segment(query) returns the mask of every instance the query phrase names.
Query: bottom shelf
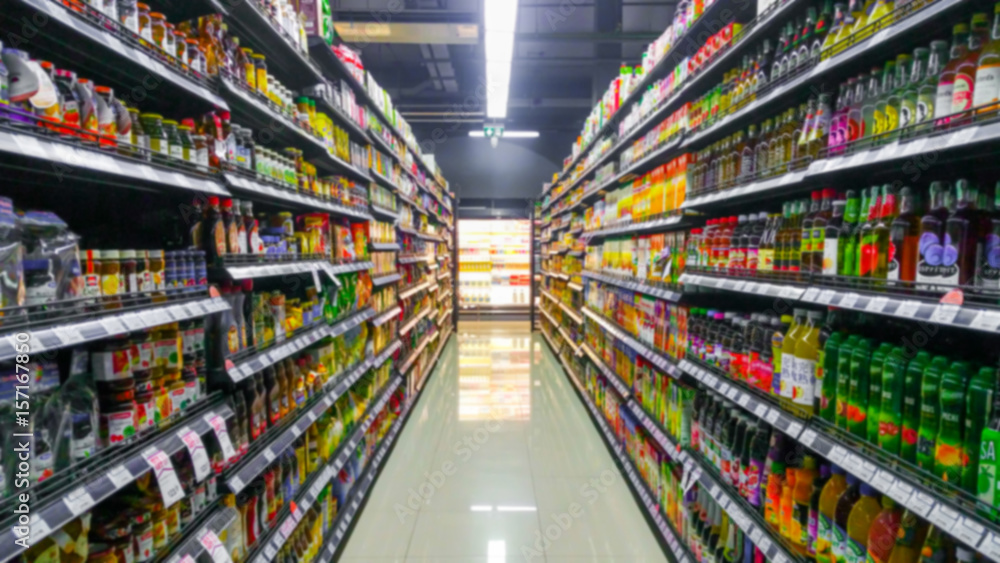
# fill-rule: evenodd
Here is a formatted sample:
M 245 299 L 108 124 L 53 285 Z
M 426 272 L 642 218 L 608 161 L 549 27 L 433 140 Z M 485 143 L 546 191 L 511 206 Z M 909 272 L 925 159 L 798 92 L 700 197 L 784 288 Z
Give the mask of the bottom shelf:
M 336 560 L 335 556 L 342 550 L 351 531 L 366 503 L 368 493 L 380 475 L 384 459 L 390 454 L 399 433 L 406 423 L 415 406 L 423 387 L 421 385 L 414 396 L 407 399 L 405 408 L 390 431 L 386 435 L 375 454 L 355 484 L 349 498 L 344 504 L 343 509 L 339 511 L 336 519 L 331 527 L 332 535 L 327 540 L 325 545 L 319 552 L 315 560 L 318 563 L 327 563 Z M 447 341 L 446 337 L 440 343 L 438 353 L 434 358 L 435 362 Z M 428 369 L 432 372 L 434 364 L 432 362 Z
M 595 426 L 599 429 L 606 446 L 623 472 L 627 476 L 631 490 L 639 501 L 655 535 L 670 550 L 666 553 L 674 563 L 691 563 L 693 558 L 659 508 L 659 504 L 642 479 L 638 471 L 605 419 L 591 400 L 579 377 L 560 355 L 551 338 L 543 332 L 550 346 L 586 407 Z

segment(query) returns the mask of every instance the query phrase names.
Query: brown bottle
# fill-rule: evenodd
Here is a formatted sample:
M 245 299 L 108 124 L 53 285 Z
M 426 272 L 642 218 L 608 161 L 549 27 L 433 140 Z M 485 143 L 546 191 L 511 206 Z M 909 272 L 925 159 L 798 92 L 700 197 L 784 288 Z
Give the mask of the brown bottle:
M 287 358 L 283 361 L 285 378 L 285 387 L 286 395 L 290 409 L 293 411 L 298 408 L 298 404 L 296 400 L 296 387 L 297 371 L 291 358 Z
M 275 379 L 278 388 L 280 407 L 281 417 L 287 416 L 292 410 L 292 405 L 294 405 L 294 401 L 289 402 L 289 389 L 288 380 L 285 371 L 284 365 L 281 361 L 274 365 L 276 378 Z

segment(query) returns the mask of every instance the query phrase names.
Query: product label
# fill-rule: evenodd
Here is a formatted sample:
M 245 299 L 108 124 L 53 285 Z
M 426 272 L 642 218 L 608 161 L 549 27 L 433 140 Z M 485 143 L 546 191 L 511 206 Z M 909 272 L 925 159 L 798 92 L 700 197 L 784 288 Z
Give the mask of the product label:
M 980 447 L 977 492 L 979 500 L 990 506 L 1000 506 L 1000 491 L 997 487 L 997 449 L 1000 444 L 1000 432 L 987 428 L 983 429 Z
M 184 160 L 183 151 L 183 146 L 179 144 L 169 144 L 169 155 L 173 158 L 179 160 Z
M 816 559 L 817 563 L 834 563 L 832 544 L 834 539 L 832 519 L 819 512 L 817 520 L 817 525 L 815 549 Z
M 136 431 L 135 422 L 135 416 L 133 410 L 126 410 L 117 412 L 101 413 L 100 417 L 101 437 L 102 447 L 109 447 L 123 442 L 134 435 Z
M 990 66 L 982 66 L 977 69 L 975 80 L 975 89 L 973 97 L 973 107 L 979 107 L 1000 100 L 1000 65 Z
M 894 131 L 899 127 L 900 119 L 898 110 L 894 107 L 890 105 L 887 105 L 885 110 L 883 128 L 882 132 L 889 132 Z
M 848 561 L 848 537 L 845 529 L 842 528 L 834 523 L 832 527 L 832 535 L 833 539 L 832 544 L 832 549 L 836 563 L 853 563 L 853 560 Z
M 866 545 L 848 537 L 847 542 L 846 563 L 865 563 L 867 556 L 867 549 Z
M 986 236 L 983 242 L 977 245 L 976 276 L 976 285 L 988 288 L 1000 288 L 1000 236 L 991 233 Z
M 939 82 L 934 105 L 934 118 L 937 119 L 950 115 L 951 111 L 953 94 L 953 87 L 954 83 L 943 82 Z
M 956 74 L 955 81 L 953 86 L 952 97 L 950 108 L 950 113 L 955 113 L 967 110 L 972 107 L 972 103 L 974 87 L 973 78 L 969 76 L 961 74 Z
M 101 276 L 101 287 L 102 295 L 109 296 L 119 295 L 122 290 L 122 280 L 120 274 L 110 274 Z
M 808 405 L 812 405 L 815 396 L 813 379 L 815 370 L 815 361 L 801 358 L 796 358 L 796 362 L 795 380 L 792 392 L 792 399 L 797 404 Z

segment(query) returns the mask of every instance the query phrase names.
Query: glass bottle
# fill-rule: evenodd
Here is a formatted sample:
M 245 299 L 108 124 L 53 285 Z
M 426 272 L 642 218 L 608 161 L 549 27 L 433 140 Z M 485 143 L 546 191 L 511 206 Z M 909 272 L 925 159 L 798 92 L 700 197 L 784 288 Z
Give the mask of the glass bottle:
M 899 129 L 904 129 L 917 123 L 917 106 L 920 86 L 924 78 L 930 52 L 929 49 L 920 47 L 914 50 L 908 82 L 902 92 L 899 109 Z
M 898 131 L 900 127 L 903 98 L 910 82 L 910 69 L 912 65 L 912 58 L 907 54 L 901 54 L 896 57 L 895 73 L 892 90 L 887 95 L 885 110 L 885 133 L 890 134 L 886 140 L 898 139 Z
M 891 281 L 902 281 L 911 282 L 915 280 L 917 260 L 917 245 L 920 224 L 918 214 L 918 203 L 912 189 L 904 186 L 900 191 L 900 198 L 897 216 L 893 219 L 890 229 L 889 237 L 887 279 Z
M 821 201 L 821 191 L 815 190 L 810 195 L 810 201 L 808 209 L 802 218 L 799 238 L 800 244 L 800 271 L 809 274 L 812 270 L 812 229 L 813 221 L 820 211 Z
M 975 78 L 981 50 L 987 43 L 989 36 L 989 23 L 987 13 L 975 13 L 972 18 L 970 34 L 966 51 L 955 68 L 950 114 L 954 114 L 967 111 L 972 108 L 975 89 Z
M 951 110 L 957 69 L 966 55 L 969 36 L 969 28 L 967 24 L 960 23 L 953 26 L 953 35 L 948 62 L 944 65 L 939 74 L 934 107 L 934 118 L 939 125 L 948 123 Z
M 873 275 L 875 263 L 874 256 L 874 247 L 873 230 L 878 218 L 878 212 L 880 205 L 880 190 L 878 186 L 874 186 L 870 190 L 867 203 L 868 203 L 865 216 L 867 220 L 860 226 L 858 233 L 858 245 L 857 249 L 858 259 L 858 277 L 869 278 Z
M 821 156 L 820 152 L 821 148 L 826 146 L 832 112 L 831 107 L 831 94 L 827 93 L 819 94 L 817 105 L 812 124 L 809 131 L 809 136 L 807 140 L 807 154 L 813 160 L 817 160 Z
M 939 281 L 948 285 L 965 285 L 971 283 L 975 266 L 977 213 L 976 209 L 977 191 L 968 180 L 961 179 L 956 182 L 956 206 L 946 221 L 943 251 L 941 265 L 944 269 Z
M 811 54 L 813 46 L 813 34 L 818 19 L 815 6 L 808 6 L 806 18 L 799 34 L 797 50 L 795 60 L 795 66 L 793 70 L 804 67 L 811 59 Z
M 875 248 L 874 260 L 875 260 L 873 277 L 880 280 L 888 277 L 891 248 L 891 226 L 898 213 L 895 189 L 887 183 L 882 189 L 878 222 L 873 228 L 873 237 Z
M 894 89 L 895 71 L 896 64 L 894 60 L 886 61 L 881 77 L 881 82 L 878 97 L 875 102 L 874 115 L 874 119 L 875 129 L 872 133 L 873 136 L 879 136 L 887 132 L 888 122 L 886 108 L 888 104 L 888 98 Z
M 1000 3 L 996 3 L 994 9 L 994 20 L 989 40 L 982 48 L 977 65 L 975 77 L 975 88 L 972 105 L 977 108 L 1000 101 Z M 983 111 L 989 111 L 997 106 L 983 107 Z
M 876 123 L 876 105 L 879 99 L 880 87 L 883 72 L 881 68 L 873 67 L 870 72 L 863 101 L 861 105 L 861 118 L 859 138 L 867 138 L 875 135 L 878 129 Z
M 944 182 L 936 181 L 931 183 L 929 190 L 929 202 L 928 211 L 920 220 L 920 226 L 918 242 L 918 252 L 917 283 L 932 283 L 937 282 L 941 273 L 941 266 L 943 254 L 944 229 L 948 214 L 946 196 L 950 187 Z
M 822 11 L 816 21 L 815 28 L 810 39 L 808 60 L 812 61 L 818 61 L 822 52 L 825 41 L 833 26 L 833 21 L 834 15 L 833 11 L 832 0 L 825 0 L 823 6 Z
M 918 87 L 916 123 L 922 123 L 932 120 L 935 116 L 940 71 L 949 57 L 949 46 L 947 42 L 942 40 L 931 41 L 930 48 L 930 53 L 927 64 L 926 72 Z
M 837 200 L 832 203 L 832 208 L 831 217 L 824 228 L 822 237 L 824 236 L 821 272 L 823 275 L 832 276 L 838 275 L 840 260 L 842 251 L 839 245 L 839 233 L 844 223 L 844 219 L 846 204 L 846 200 Z
M 824 188 L 821 193 L 820 209 L 813 218 L 812 225 L 812 231 L 810 239 L 810 247 L 811 259 L 809 260 L 810 266 L 810 273 L 817 275 L 822 274 L 824 267 L 826 228 L 833 215 L 833 199 L 837 193 L 831 188 Z
M 844 222 L 838 234 L 838 275 L 842 276 L 853 277 L 857 276 L 857 245 L 858 237 L 857 232 L 859 228 L 858 222 L 861 203 L 856 192 L 848 189 L 846 196 L 846 201 Z

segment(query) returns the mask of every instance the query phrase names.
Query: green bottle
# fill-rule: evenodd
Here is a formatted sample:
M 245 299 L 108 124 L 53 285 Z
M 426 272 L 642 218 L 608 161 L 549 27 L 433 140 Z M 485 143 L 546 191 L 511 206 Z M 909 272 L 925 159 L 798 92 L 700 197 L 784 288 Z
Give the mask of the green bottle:
M 885 361 L 893 346 L 887 342 L 882 342 L 872 354 L 869 366 L 868 401 L 868 406 L 866 418 L 866 439 L 873 444 L 877 444 L 879 440 L 879 431 L 882 391 L 882 373 Z
M 873 186 L 870 190 L 867 200 L 867 206 L 861 207 L 865 214 L 862 218 L 863 222 L 858 230 L 857 263 L 857 276 L 863 278 L 869 278 L 873 276 L 877 260 L 876 253 L 874 228 L 877 223 L 881 204 L 881 187 Z
M 846 194 L 846 204 L 844 218 L 839 232 L 837 245 L 838 251 L 838 276 L 857 276 L 856 265 L 857 261 L 856 250 L 856 233 L 860 204 L 856 190 L 848 190 Z
M 941 356 L 935 356 L 924 370 L 921 382 L 921 410 L 920 425 L 918 430 L 917 461 L 918 466 L 928 471 L 933 471 L 934 465 L 935 442 L 939 426 L 939 388 L 942 375 L 948 364 L 948 358 Z
M 950 46 L 947 41 L 937 40 L 930 43 L 930 54 L 927 61 L 926 71 L 918 88 L 916 123 L 923 123 L 932 120 L 935 114 L 935 106 L 939 74 L 942 68 L 948 63 Z
M 912 62 L 911 56 L 907 54 L 899 54 L 895 62 L 895 73 L 891 90 L 883 95 L 886 99 L 885 108 L 885 120 L 883 133 L 894 133 L 887 140 L 897 139 L 901 120 L 900 116 L 902 109 L 904 95 L 909 85 Z
M 939 389 L 939 428 L 935 445 L 935 454 L 934 473 L 940 476 L 945 482 L 960 485 L 965 464 L 962 436 L 964 428 L 964 415 L 966 399 L 966 390 L 972 369 L 970 363 L 965 361 L 955 361 L 943 373 Z
M 902 426 L 902 437 L 899 456 L 910 463 L 916 463 L 918 434 L 920 422 L 921 390 L 922 373 L 932 358 L 928 352 L 920 350 L 907 365 L 904 381 L 904 388 Z
M 877 134 L 877 127 L 875 117 L 875 108 L 879 98 L 880 90 L 880 85 L 883 74 L 883 70 L 877 67 L 873 67 L 869 76 L 861 112 L 862 113 L 861 132 L 859 138 L 867 138 Z M 863 205 L 861 209 L 866 209 Z
M 839 357 L 839 351 L 844 342 L 846 336 L 844 332 L 837 331 L 828 336 L 820 352 L 820 359 L 816 365 L 822 366 L 823 372 L 819 412 L 821 417 L 832 424 L 836 424 L 837 414 L 837 389 L 839 381 L 837 368 Z
M 874 114 L 875 128 L 874 135 L 880 135 L 889 131 L 888 126 L 889 124 L 887 110 L 889 97 L 894 89 L 894 84 L 896 68 L 896 64 L 894 60 L 886 61 L 881 78 L 881 84 L 879 88 L 879 95 L 875 103 Z
M 901 443 L 901 434 L 905 377 L 907 365 L 903 348 L 898 346 L 891 348 L 883 364 L 881 378 L 881 401 L 879 413 L 878 444 L 881 449 L 893 455 L 898 455 Z
M 984 428 L 992 418 L 997 381 L 997 370 L 983 365 L 969 381 L 966 397 L 964 437 L 964 451 L 968 459 L 962 473 L 962 488 L 971 493 L 976 494 L 979 471 L 980 444 Z
M 847 422 L 849 432 L 863 439 L 867 436 L 867 427 L 868 399 L 870 375 L 870 365 L 873 342 L 867 338 L 861 338 L 851 354 L 850 365 L 850 374 Z
M 841 345 L 838 351 L 837 358 L 836 409 L 836 426 L 845 430 L 848 430 L 848 420 L 850 385 L 850 368 L 852 355 L 860 340 L 859 336 L 851 333 Z

